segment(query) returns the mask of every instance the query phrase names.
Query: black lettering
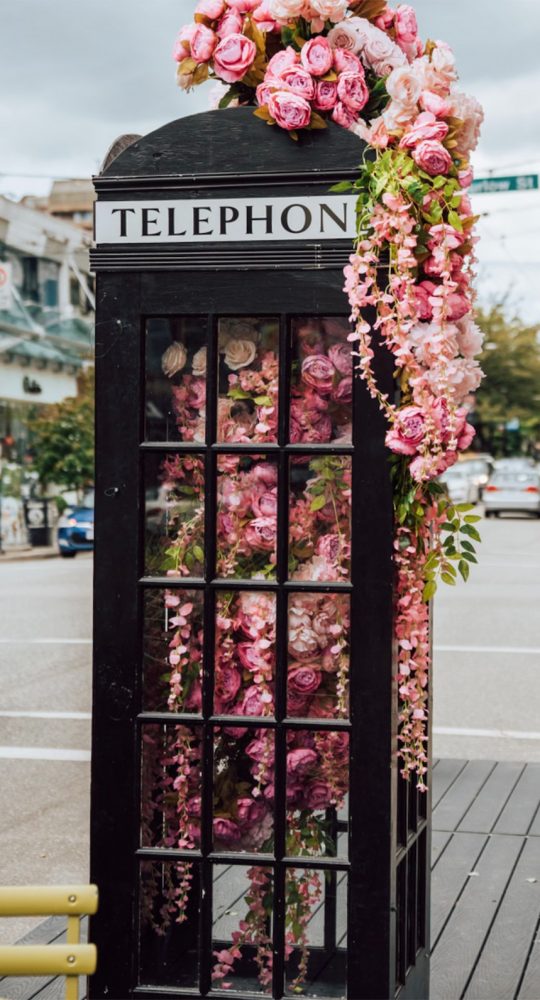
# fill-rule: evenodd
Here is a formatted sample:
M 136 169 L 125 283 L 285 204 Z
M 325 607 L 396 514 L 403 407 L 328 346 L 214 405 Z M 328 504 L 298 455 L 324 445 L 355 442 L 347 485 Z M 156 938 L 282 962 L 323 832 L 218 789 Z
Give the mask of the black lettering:
M 320 219 L 321 233 L 325 232 L 324 224 L 325 220 L 325 214 L 327 214 L 340 229 L 345 233 L 347 233 L 347 214 L 348 206 L 345 201 L 343 204 L 343 220 L 338 216 L 329 205 L 325 203 L 321 203 L 320 207 L 321 211 Z
M 254 206 L 250 205 L 247 206 L 246 217 L 246 235 L 253 235 L 253 224 L 256 222 L 265 222 L 266 226 L 266 234 L 272 234 L 273 230 L 273 207 L 270 203 L 265 206 L 265 216 L 253 216 Z
M 284 229 L 289 233 L 298 234 L 302 233 L 309 229 L 312 223 L 312 213 L 307 207 L 301 204 L 293 204 L 286 207 L 283 211 L 281 217 L 281 223 Z M 304 223 L 299 229 L 293 229 L 289 223 L 289 215 L 292 210 L 299 208 L 304 214 Z
M 239 217 L 239 210 L 233 206 L 222 205 L 224 206 L 220 206 L 220 235 L 227 235 L 227 225 L 236 221 Z
M 194 226 L 193 231 L 195 236 L 203 235 L 204 236 L 208 236 L 213 234 L 213 230 L 211 229 L 204 231 L 201 230 L 201 224 L 205 223 L 209 224 L 210 220 L 208 217 L 202 219 L 200 213 L 205 212 L 211 213 L 211 206 L 198 206 L 194 208 Z
M 159 225 L 159 209 L 155 208 L 148 208 L 142 207 L 142 226 L 141 235 L 145 237 L 152 236 L 161 236 L 161 230 L 158 232 L 150 232 L 149 227 L 152 225 Z M 150 218 L 149 212 L 156 212 L 158 217 L 154 218 Z
M 179 232 L 175 231 L 175 211 L 176 211 L 174 207 L 168 207 L 168 236 L 183 236 L 187 235 L 186 231 Z
M 135 214 L 135 208 L 118 208 L 112 210 L 111 214 L 120 213 L 120 237 L 123 238 L 127 236 L 127 214 L 131 213 Z

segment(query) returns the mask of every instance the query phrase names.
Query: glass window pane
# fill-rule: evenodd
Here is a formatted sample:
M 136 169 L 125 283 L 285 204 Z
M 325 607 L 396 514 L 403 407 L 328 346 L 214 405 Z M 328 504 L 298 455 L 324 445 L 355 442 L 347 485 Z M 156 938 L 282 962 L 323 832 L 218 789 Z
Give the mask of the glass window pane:
M 222 317 L 218 323 L 218 356 L 219 372 L 218 429 L 217 440 L 221 442 L 277 442 L 279 322 L 276 317 Z
M 275 595 L 267 592 L 251 591 L 217 593 L 216 602 L 215 667 L 214 710 L 216 714 L 250 716 L 271 716 L 274 709 L 275 633 L 276 605 Z
M 342 858 L 347 856 L 347 837 L 340 835 L 339 820 L 346 821 L 349 784 L 349 733 L 325 731 L 315 732 L 297 730 L 289 733 L 287 749 L 287 854 L 292 857 L 305 855 L 337 857 L 339 851 Z
M 351 528 L 351 493 L 352 471 L 351 459 L 347 457 L 326 455 L 310 459 L 306 457 L 294 457 L 290 466 L 289 566 L 290 578 L 323 581 L 350 580 Z
M 273 805 L 274 795 L 273 776 L 274 754 L 274 734 L 271 730 L 240 727 L 216 728 L 214 744 L 214 806 L 213 833 L 214 851 L 238 853 L 242 851 L 272 853 L 273 843 Z
M 214 990 L 231 989 L 253 997 L 262 994 L 271 994 L 272 972 L 272 940 L 273 880 L 271 868 L 263 866 L 246 867 L 238 865 L 227 866 L 215 865 L 214 870 L 213 893 L 213 932 L 212 949 L 215 961 L 212 977 Z
M 208 332 L 207 316 L 160 318 L 148 319 L 146 323 L 146 376 L 145 439 L 151 441 L 205 441 L 206 395 L 206 359 Z
M 145 591 L 144 598 L 143 674 L 143 711 L 164 711 L 197 713 L 201 712 L 201 686 L 203 635 L 203 593 L 199 591 L 153 589 Z
M 163 864 L 152 861 L 142 861 L 139 872 L 139 985 L 152 986 L 167 986 L 196 989 L 198 985 L 199 907 L 199 868 L 195 863 L 177 862 Z
M 190 455 L 169 454 L 164 456 L 150 455 L 145 456 L 145 574 L 155 576 L 183 576 L 202 577 L 204 572 L 204 462 L 201 457 Z
M 346 987 L 347 877 L 344 873 L 327 873 L 320 871 L 301 869 L 289 869 L 286 878 L 286 944 L 288 955 L 286 965 L 286 996 L 294 996 L 299 994 L 310 997 L 339 998 L 345 997 Z
M 141 779 L 141 822 L 140 841 L 142 847 L 171 848 L 185 850 L 198 849 L 200 841 L 200 821 L 202 788 L 201 773 L 201 759 L 202 745 L 200 728 L 181 725 L 166 725 L 152 724 L 144 727 L 142 734 Z
M 231 456 L 218 456 L 217 558 L 217 576 L 247 579 L 253 577 L 275 578 L 277 518 L 277 464 L 265 457 Z
M 343 317 L 319 317 L 296 317 L 291 320 L 292 350 L 290 431 L 290 443 L 332 443 L 350 444 L 352 439 L 352 404 L 353 370 L 351 346 L 347 339 L 350 329 L 349 321 Z
M 349 712 L 350 620 L 350 598 L 348 594 L 334 594 L 298 593 L 289 595 L 287 712 L 290 717 L 346 718 Z

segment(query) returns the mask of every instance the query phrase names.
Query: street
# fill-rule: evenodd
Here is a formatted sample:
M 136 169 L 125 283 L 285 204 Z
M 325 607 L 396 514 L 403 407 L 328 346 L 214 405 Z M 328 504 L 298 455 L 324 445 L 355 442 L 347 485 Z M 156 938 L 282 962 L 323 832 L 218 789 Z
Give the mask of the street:
M 0 708 L 0 884 L 77 882 L 88 880 L 88 829 L 91 680 L 91 556 L 79 556 L 74 560 L 50 559 L 0 564 L 0 597 L 3 611 L 0 638 L 1 703 Z M 540 604 L 540 521 L 517 518 L 481 522 L 480 566 L 474 568 L 468 583 L 452 588 L 441 585 L 435 604 L 434 750 L 435 756 L 540 761 L 540 638 L 538 632 L 538 608 Z M 14 942 L 38 921 L 17 919 L 0 924 L 0 943 Z

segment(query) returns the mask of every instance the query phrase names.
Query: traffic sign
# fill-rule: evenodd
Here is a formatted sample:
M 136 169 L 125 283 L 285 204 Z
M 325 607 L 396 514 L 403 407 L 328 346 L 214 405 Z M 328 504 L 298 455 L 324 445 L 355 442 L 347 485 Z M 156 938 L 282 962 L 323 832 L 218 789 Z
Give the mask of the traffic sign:
M 10 262 L 0 261 L 0 309 L 5 310 L 10 310 L 12 303 L 12 266 Z
M 499 193 L 536 190 L 539 188 L 539 176 L 535 173 L 530 175 L 519 175 L 504 177 L 500 177 L 478 178 L 472 181 L 471 192 L 475 194 L 484 193 Z

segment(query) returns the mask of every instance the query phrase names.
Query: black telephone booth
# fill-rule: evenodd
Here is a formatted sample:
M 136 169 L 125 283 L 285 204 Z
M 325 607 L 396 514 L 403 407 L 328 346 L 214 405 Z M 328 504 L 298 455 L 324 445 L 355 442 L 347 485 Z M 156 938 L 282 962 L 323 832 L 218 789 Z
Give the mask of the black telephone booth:
M 92 998 L 237 996 L 379 998 L 428 996 L 429 799 L 397 776 L 397 714 L 393 633 L 392 496 L 383 417 L 353 370 L 343 272 L 355 230 L 354 198 L 329 191 L 337 181 L 355 177 L 363 151 L 360 140 L 337 126 L 301 136 L 300 143 L 258 121 L 249 108 L 199 114 L 172 123 L 128 147 L 97 178 L 95 271 L 97 275 L 97 441 L 94 704 L 90 878 L 100 886 L 100 912 L 91 925 L 100 965 L 88 988 Z M 379 380 L 393 393 L 392 363 L 382 350 L 376 358 Z

